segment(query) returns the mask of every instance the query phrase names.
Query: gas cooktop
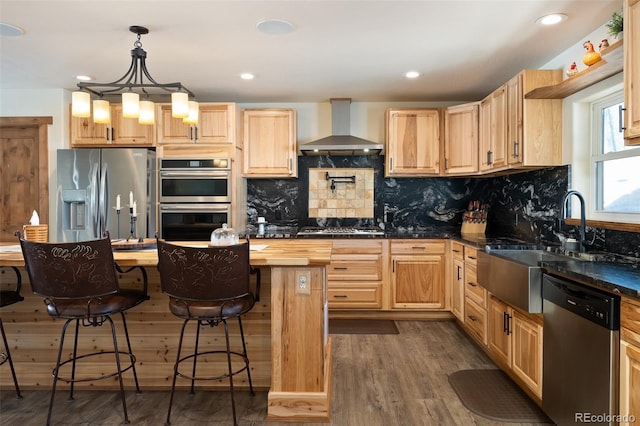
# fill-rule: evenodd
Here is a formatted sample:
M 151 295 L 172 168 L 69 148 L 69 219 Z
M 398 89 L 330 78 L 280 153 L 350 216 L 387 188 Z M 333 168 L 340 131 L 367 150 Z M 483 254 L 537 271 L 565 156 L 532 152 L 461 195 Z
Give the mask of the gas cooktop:
M 339 227 L 304 227 L 295 235 L 300 236 L 341 236 L 384 236 L 384 231 L 374 228 Z

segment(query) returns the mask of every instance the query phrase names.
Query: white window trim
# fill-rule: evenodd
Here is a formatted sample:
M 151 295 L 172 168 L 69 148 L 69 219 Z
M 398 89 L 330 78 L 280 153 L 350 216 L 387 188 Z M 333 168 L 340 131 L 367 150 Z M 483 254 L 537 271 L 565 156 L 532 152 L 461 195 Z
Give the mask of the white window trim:
M 623 75 L 620 73 L 564 99 L 563 106 L 563 164 L 570 164 L 569 188 L 579 190 L 585 196 L 587 220 L 592 220 L 625 223 L 640 223 L 640 214 L 624 213 L 605 213 L 596 211 L 596 174 L 595 165 L 591 160 L 592 149 L 595 149 L 593 142 L 594 134 L 594 127 L 591 123 L 591 108 L 594 103 L 623 89 Z M 572 197 L 572 218 L 578 218 L 580 209 L 576 197 Z

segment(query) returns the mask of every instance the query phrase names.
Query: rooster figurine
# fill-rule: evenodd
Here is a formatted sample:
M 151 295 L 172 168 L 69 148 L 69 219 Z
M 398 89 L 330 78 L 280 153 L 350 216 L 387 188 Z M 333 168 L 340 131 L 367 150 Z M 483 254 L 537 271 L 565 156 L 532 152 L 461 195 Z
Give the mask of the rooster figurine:
M 566 73 L 567 76 L 570 77 L 578 73 L 577 65 L 575 61 L 573 61 Z
M 599 51 L 602 51 L 602 49 L 610 46 L 608 41 L 607 39 L 603 39 L 599 45 Z
M 600 53 L 596 52 L 593 45 L 590 41 L 583 42 L 583 46 L 587 51 L 583 57 L 583 63 L 588 66 L 590 66 L 600 61 L 601 57 Z

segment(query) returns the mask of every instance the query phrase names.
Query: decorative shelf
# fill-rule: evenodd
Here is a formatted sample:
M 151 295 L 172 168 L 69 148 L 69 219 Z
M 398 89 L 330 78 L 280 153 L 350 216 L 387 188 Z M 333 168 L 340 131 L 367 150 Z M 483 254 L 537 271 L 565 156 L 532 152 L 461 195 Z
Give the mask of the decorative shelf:
M 620 72 L 623 70 L 623 40 L 619 40 L 608 47 L 601 50 L 602 60 L 555 85 L 537 88 L 525 94 L 525 99 L 562 99 Z

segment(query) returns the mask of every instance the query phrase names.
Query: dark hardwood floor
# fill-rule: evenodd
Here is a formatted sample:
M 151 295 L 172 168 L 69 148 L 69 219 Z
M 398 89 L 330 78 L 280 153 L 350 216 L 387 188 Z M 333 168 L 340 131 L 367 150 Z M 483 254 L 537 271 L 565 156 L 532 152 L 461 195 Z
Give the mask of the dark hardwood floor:
M 333 335 L 334 361 L 334 381 L 331 425 L 344 426 L 494 425 L 516 425 L 492 421 L 471 413 L 462 404 L 448 382 L 448 375 L 460 369 L 496 367 L 491 360 L 451 321 L 398 321 L 399 335 Z M 118 392 L 78 391 L 74 401 L 68 401 L 66 391 L 56 394 L 52 425 L 115 425 L 123 423 L 121 403 Z M 177 391 L 172 414 L 172 425 L 232 425 L 229 393 L 197 390 L 194 396 L 185 391 Z M 23 391 L 23 400 L 16 400 L 14 389 L 1 389 L 0 394 L 0 424 L 5 425 L 44 425 L 50 395 L 49 391 Z M 169 395 L 169 391 L 144 391 L 137 396 L 134 391 L 127 391 L 127 402 L 131 425 L 164 425 Z M 265 422 L 266 410 L 266 392 L 258 392 L 252 398 L 247 391 L 237 392 L 236 400 L 240 425 L 298 425 L 294 423 Z

